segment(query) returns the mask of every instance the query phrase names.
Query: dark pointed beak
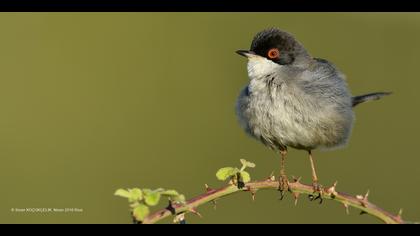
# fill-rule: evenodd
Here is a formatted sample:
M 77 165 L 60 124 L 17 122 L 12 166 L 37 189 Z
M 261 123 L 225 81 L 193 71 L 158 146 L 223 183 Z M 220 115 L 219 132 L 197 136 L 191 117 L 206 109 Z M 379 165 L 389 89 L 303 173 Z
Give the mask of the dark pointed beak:
M 248 50 L 239 50 L 237 51 L 236 52 L 236 53 L 242 56 L 249 58 L 251 56 L 257 55 L 252 51 Z

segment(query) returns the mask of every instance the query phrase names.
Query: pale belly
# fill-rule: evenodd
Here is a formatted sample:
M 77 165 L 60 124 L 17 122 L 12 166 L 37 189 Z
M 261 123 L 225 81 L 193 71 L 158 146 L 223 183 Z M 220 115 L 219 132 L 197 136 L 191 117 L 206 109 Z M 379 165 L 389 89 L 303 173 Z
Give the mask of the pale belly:
M 247 133 L 254 137 L 270 148 L 277 150 L 282 150 L 289 146 L 297 149 L 312 150 L 318 148 L 333 148 L 345 145 L 350 135 L 353 122 L 353 112 L 333 105 L 329 106 L 325 106 L 303 99 L 285 95 L 279 96 L 273 98 L 272 94 L 264 93 L 251 95 L 243 91 L 238 99 L 237 110 L 237 114 L 241 124 Z

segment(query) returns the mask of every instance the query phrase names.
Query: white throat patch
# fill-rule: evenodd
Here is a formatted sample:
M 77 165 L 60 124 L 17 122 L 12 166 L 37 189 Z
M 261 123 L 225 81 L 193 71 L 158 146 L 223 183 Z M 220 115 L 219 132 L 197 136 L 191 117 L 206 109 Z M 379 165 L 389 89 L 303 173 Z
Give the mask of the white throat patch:
M 281 66 L 272 61 L 260 56 L 253 56 L 249 58 L 247 66 L 248 71 L 248 75 L 250 79 L 259 79 L 263 78 L 267 75 L 271 75 L 276 72 L 279 71 Z

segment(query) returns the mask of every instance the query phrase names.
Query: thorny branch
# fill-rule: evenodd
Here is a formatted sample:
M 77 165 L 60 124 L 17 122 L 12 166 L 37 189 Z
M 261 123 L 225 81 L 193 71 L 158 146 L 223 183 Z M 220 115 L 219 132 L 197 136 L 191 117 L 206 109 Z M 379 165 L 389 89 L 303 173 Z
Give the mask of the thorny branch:
M 207 203 L 215 202 L 216 200 L 238 192 L 249 192 L 252 194 L 252 198 L 255 199 L 255 195 L 258 190 L 279 190 L 279 182 L 275 180 L 274 175 L 265 180 L 246 183 L 243 188 L 239 188 L 235 185 L 231 184 L 219 189 L 211 189 L 206 184 L 206 191 L 205 193 L 187 201 L 184 205 L 170 203 L 168 207 L 151 214 L 146 217 L 142 223 L 145 224 L 152 224 L 171 216 L 176 215 L 175 219 L 179 222 L 185 222 L 184 219 L 186 213 L 192 213 L 201 217 L 200 213 L 197 210 L 198 207 Z M 294 182 L 289 183 L 289 189 L 297 202 L 299 195 L 304 194 L 309 195 L 310 199 L 314 200 L 318 198 L 321 200 L 324 199 L 336 201 L 344 205 L 347 215 L 349 207 L 353 207 L 361 210 L 361 214 L 368 214 L 377 218 L 388 224 L 400 224 L 409 223 L 402 219 L 402 210 L 396 215 L 386 211 L 368 201 L 369 192 L 365 195 L 352 196 L 348 194 L 335 191 L 337 183 L 330 187 L 326 188 L 321 191 L 320 196 L 315 198 L 313 195 L 313 188 L 311 185 L 307 185 L 300 183 L 300 179 L 295 179 Z

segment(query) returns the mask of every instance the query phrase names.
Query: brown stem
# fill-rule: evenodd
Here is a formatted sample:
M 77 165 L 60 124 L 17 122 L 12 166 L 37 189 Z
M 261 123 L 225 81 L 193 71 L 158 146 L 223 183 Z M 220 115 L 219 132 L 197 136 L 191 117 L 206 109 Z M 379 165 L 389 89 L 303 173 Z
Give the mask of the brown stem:
M 163 209 L 149 215 L 142 223 L 147 224 L 152 224 L 171 216 L 174 211 L 177 214 L 192 212 L 196 211 L 197 207 L 210 202 L 213 202 L 218 199 L 239 192 L 250 192 L 254 194 L 258 190 L 279 190 L 279 182 L 271 178 L 264 181 L 259 181 L 247 183 L 243 189 L 238 189 L 238 187 L 234 185 L 229 185 L 219 189 L 209 189 L 209 191 L 190 200 L 184 205 L 174 205 L 172 214 L 171 211 L 167 209 Z M 330 199 L 342 203 L 347 209 L 349 206 L 359 209 L 364 213 L 371 215 L 379 219 L 388 224 L 400 224 L 407 223 L 401 217 L 401 215 L 395 215 L 386 211 L 371 203 L 367 200 L 368 194 L 365 196 L 356 196 L 356 197 L 343 193 L 335 192 L 336 183 L 333 187 L 326 188 L 321 193 L 323 199 Z M 298 181 L 289 184 L 290 190 L 296 195 L 302 194 L 313 195 L 313 186 L 302 184 Z

